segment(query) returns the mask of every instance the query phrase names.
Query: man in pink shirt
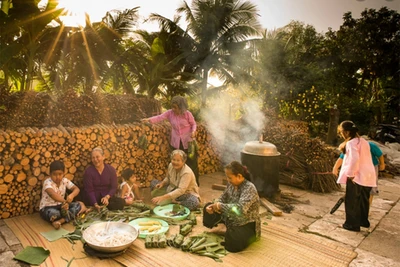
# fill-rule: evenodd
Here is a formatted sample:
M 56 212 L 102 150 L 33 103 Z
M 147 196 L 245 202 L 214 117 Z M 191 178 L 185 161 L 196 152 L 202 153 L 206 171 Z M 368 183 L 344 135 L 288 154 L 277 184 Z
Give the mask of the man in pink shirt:
M 197 126 L 194 118 L 191 112 L 187 110 L 188 106 L 186 99 L 181 96 L 174 96 L 171 101 L 171 109 L 159 115 L 150 118 L 142 119 L 143 122 L 157 123 L 166 120 L 170 121 L 171 127 L 171 136 L 170 143 L 172 150 L 181 149 L 188 155 L 188 143 L 194 139 L 196 134 L 196 128 Z M 192 160 L 189 156 L 186 162 L 186 164 L 191 168 L 195 175 L 197 184 L 199 185 L 199 175 L 197 159 L 197 155 L 196 154 Z
M 343 163 L 338 178 L 337 183 L 346 184 L 345 206 L 346 220 L 343 226 L 344 229 L 357 232 L 360 231 L 360 226 L 369 228 L 370 224 L 368 219 L 369 207 L 369 202 L 371 187 L 376 187 L 375 170 L 372 160 L 369 143 L 358 135 L 358 129 L 352 121 L 343 121 L 338 128 L 340 133 L 345 140 L 339 147 L 344 155 Z

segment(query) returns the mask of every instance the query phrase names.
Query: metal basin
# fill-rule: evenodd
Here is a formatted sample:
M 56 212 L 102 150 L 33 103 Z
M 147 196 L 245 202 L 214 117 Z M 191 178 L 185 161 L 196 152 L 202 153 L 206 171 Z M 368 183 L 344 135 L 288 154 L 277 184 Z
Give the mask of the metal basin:
M 100 222 L 102 223 L 97 223 L 90 226 L 84 230 L 82 236 L 86 243 L 92 248 L 98 251 L 105 252 L 118 252 L 126 249 L 137 239 L 138 235 L 138 230 L 134 227 L 126 223 L 118 222 Z

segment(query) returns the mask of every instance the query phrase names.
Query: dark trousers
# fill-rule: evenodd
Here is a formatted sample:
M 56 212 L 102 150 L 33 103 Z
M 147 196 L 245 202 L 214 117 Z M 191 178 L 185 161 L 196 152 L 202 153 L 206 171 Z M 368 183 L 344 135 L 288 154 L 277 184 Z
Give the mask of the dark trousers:
M 196 179 L 197 185 L 200 186 L 199 181 L 199 177 L 198 160 L 198 156 L 196 152 L 193 158 L 194 159 L 190 159 L 188 155 L 188 149 L 184 149 L 183 146 L 182 142 L 180 142 L 180 146 L 179 149 L 184 151 L 188 157 L 187 158 L 186 164 L 190 167 L 194 174 Z M 177 149 L 171 146 L 170 146 L 172 150 L 173 150 Z
M 241 226 L 237 226 L 227 227 L 227 230 L 225 234 L 225 242 L 224 246 L 227 251 L 232 252 L 239 252 L 243 250 L 256 240 L 255 222 L 252 222 Z M 219 223 L 225 223 L 222 219 L 220 214 L 216 213 L 210 214 L 206 212 L 206 207 L 212 203 L 207 203 L 203 209 L 203 225 L 208 228 L 212 228 Z
M 345 206 L 346 219 L 345 224 L 346 228 L 347 227 L 354 230 L 359 230 L 361 226 L 365 227 L 369 227 L 370 225 L 368 218 L 369 208 L 369 199 L 370 195 L 371 187 L 367 187 L 354 183 L 348 178 L 346 185 Z

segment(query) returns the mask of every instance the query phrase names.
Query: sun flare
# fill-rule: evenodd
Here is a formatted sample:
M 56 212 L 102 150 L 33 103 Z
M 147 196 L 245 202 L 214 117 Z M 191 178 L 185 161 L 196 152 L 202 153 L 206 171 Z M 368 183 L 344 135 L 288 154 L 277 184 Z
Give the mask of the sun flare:
M 88 5 L 87 2 L 91 2 L 92 1 L 72 0 L 59 0 L 59 4 L 58 7 L 60 8 L 64 8 L 65 12 L 65 15 L 60 17 L 64 24 L 68 26 L 80 26 L 85 25 L 85 13 L 89 14 L 90 17 L 90 10 L 93 10 L 93 6 L 91 9 Z
M 88 14 L 92 20 L 93 17 L 97 15 L 97 9 L 98 5 L 95 1 L 83 0 L 58 0 L 58 8 L 66 10 L 60 17 L 61 21 L 67 26 L 77 27 L 85 25 L 85 14 Z M 48 0 L 42 0 L 39 4 L 43 5 L 47 5 Z

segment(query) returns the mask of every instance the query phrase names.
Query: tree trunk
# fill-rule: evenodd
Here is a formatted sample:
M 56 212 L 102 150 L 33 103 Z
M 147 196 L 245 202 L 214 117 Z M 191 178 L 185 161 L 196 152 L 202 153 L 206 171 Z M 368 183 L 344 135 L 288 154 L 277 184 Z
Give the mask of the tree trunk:
M 201 105 L 203 108 L 206 107 L 207 89 L 208 80 L 208 76 L 209 68 L 207 67 L 203 69 L 203 76 L 202 85 L 201 90 L 202 88 L 201 94 L 201 98 L 202 100 Z
M 329 116 L 329 125 L 327 137 L 326 142 L 327 144 L 336 145 L 337 141 L 337 128 L 339 124 L 339 115 L 340 113 L 336 106 L 336 105 L 330 109 Z

